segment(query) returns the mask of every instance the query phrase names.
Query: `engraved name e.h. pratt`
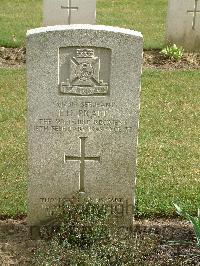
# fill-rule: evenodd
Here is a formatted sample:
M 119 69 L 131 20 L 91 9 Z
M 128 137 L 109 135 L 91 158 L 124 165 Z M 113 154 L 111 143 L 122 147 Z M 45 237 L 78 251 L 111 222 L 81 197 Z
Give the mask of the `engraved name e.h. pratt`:
M 64 94 L 78 96 L 87 96 L 91 95 L 98 96 L 103 96 L 108 95 L 109 91 L 109 84 L 101 79 L 101 59 L 95 55 L 95 51 L 93 49 L 84 48 L 80 49 L 76 49 L 76 56 L 72 56 L 69 60 L 70 60 L 69 66 L 68 77 L 65 81 L 60 83 L 59 88 L 61 94 Z

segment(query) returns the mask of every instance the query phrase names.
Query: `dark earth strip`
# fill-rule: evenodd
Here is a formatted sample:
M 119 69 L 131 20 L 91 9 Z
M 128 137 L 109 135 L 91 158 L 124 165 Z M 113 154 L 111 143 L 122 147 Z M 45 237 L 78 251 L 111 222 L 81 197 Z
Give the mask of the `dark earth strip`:
M 193 265 L 197 266 L 200 265 L 200 249 L 195 246 L 195 240 L 192 228 L 190 224 L 176 219 L 171 219 L 167 220 L 163 219 L 158 219 L 156 220 L 139 220 L 135 222 L 135 228 L 131 233 L 135 239 L 135 246 L 133 250 L 135 254 L 135 263 L 132 265 L 149 265 L 147 266 L 156 265 L 177 265 L 175 266 L 184 265 Z M 9 219 L 4 221 L 0 221 L 0 265 L 4 266 L 9 265 L 32 265 L 31 259 L 37 246 L 40 245 L 41 241 L 36 241 L 30 240 L 26 220 L 15 220 Z
M 24 48 L 10 48 L 0 47 L 0 68 L 18 68 L 24 66 L 26 62 L 26 49 Z
M 174 61 L 170 59 L 165 58 L 160 52 L 160 50 L 152 50 L 148 51 L 144 51 L 144 68 L 148 68 L 166 70 L 185 70 L 200 69 L 200 54 L 198 53 L 184 53 L 184 54 L 181 60 L 177 61 Z
M 149 51 L 144 51 L 144 69 L 149 68 L 155 69 L 170 70 L 181 70 L 186 69 L 184 70 L 195 69 L 200 69 L 200 54 L 198 53 L 184 53 L 184 55 L 181 60 L 177 61 L 173 61 L 169 59 L 166 59 L 162 54 L 161 55 L 159 50 L 147 50 Z M 18 68 L 24 66 L 26 62 L 26 50 L 23 46 L 23 48 L 10 48 L 0 47 L 0 68 Z

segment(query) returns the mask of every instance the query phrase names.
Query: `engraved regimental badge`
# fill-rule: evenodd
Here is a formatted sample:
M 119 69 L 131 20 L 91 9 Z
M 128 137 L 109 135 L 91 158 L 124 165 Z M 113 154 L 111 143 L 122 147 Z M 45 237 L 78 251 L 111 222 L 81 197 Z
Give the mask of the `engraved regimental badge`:
M 97 56 L 95 56 L 95 49 L 83 48 L 81 49 L 75 49 L 75 56 L 70 56 L 67 63 L 68 67 L 65 71 L 65 79 L 60 81 L 59 88 L 61 94 L 65 94 L 77 96 L 87 96 L 91 95 L 98 96 L 103 96 L 108 95 L 109 89 L 109 83 L 101 79 L 101 59 Z

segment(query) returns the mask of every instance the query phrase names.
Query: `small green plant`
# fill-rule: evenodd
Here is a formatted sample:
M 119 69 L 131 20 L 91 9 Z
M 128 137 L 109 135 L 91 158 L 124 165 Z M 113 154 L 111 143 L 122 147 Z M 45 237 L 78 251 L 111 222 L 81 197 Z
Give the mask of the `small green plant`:
M 43 227 L 42 233 L 43 239 L 42 243 L 35 254 L 34 265 L 57 266 L 71 265 L 72 266 L 96 266 L 111 265 L 109 266 L 131 265 L 135 258 L 134 247 L 129 238 L 125 239 L 120 237 L 117 233 L 117 226 L 115 231 L 116 224 L 111 221 L 110 217 L 101 201 L 96 201 L 78 195 L 63 204 L 59 210 L 58 216 L 55 221 L 47 226 Z
M 199 216 L 195 217 L 192 216 L 182 209 L 176 204 L 174 204 L 175 207 L 177 211 L 177 213 L 186 219 L 191 222 L 192 225 L 196 236 L 197 242 L 197 246 L 200 247 L 200 209 L 198 209 L 198 215 Z
M 183 55 L 184 51 L 184 49 L 180 47 L 180 48 L 175 45 L 177 44 L 173 44 L 173 45 L 170 46 L 170 45 L 163 49 L 162 50 L 160 53 L 165 56 L 165 57 L 175 61 L 177 61 L 181 59 Z

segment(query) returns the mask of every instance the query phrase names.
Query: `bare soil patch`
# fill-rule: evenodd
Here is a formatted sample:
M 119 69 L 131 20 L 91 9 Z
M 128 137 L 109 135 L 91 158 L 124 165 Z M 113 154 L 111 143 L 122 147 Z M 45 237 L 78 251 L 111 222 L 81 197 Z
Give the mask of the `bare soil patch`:
M 193 231 L 190 224 L 176 219 L 164 220 L 163 218 L 158 220 L 139 220 L 135 222 L 135 229 L 132 233 L 135 238 L 135 245 L 137 246 L 136 259 L 137 263 L 132 264 L 135 265 L 177 265 L 175 266 L 184 265 L 193 265 L 197 266 L 200 265 L 200 248 L 195 247 L 195 241 Z M 0 222 L 0 265 L 4 266 L 13 265 L 33 265 L 31 260 L 38 245 L 40 245 L 41 241 L 34 241 L 29 238 L 29 229 L 25 220 L 16 220 L 8 219 Z
M 28 228 L 26 224 L 25 220 L 17 220 L 7 219 L 9 220 L 0 221 L 0 265 L 4 266 L 13 265 L 31 265 L 31 258 L 37 245 L 37 241 L 32 241 L 29 237 Z
M 200 54 L 198 53 L 184 53 L 184 54 L 181 60 L 177 61 L 174 61 L 166 58 L 161 54 L 159 50 L 152 50 L 148 51 L 144 51 L 144 65 L 143 63 L 144 68 L 160 69 L 165 70 L 184 70 L 195 69 L 200 69 Z
M 188 69 L 200 69 L 200 54 L 198 53 L 185 53 L 182 59 L 178 62 L 167 59 L 162 55 L 161 55 L 159 50 L 150 50 L 148 51 L 144 51 L 144 63 L 143 65 L 144 69 L 150 68 L 154 69 L 171 70 L 181 69 L 179 70 Z M 10 48 L 0 47 L 0 68 L 18 68 L 24 66 L 26 62 L 26 50 L 23 46 L 23 48 Z
M 24 66 L 26 62 L 26 49 L 24 48 L 10 48 L 0 47 L 0 68 L 18 68 Z

